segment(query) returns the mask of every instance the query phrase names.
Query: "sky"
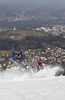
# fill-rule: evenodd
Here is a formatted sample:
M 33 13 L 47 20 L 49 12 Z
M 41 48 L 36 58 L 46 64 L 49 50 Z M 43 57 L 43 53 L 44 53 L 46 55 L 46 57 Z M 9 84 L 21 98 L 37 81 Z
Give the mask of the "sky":
M 65 76 L 59 76 L 57 77 L 56 75 L 56 77 L 52 75 L 53 72 L 54 71 L 49 69 L 45 70 L 41 70 L 37 73 L 33 74 L 35 75 L 30 76 L 30 74 L 24 73 L 22 76 L 22 73 L 18 72 L 18 69 L 16 68 L 12 68 L 10 71 L 10 69 L 5 72 L 5 71 L 1 73 L 0 71 L 0 100 L 65 100 Z
M 53 6 L 65 6 L 65 0 L 0 0 L 0 3 L 7 4 L 19 4 L 23 5 L 36 6 L 50 6 L 48 7 Z

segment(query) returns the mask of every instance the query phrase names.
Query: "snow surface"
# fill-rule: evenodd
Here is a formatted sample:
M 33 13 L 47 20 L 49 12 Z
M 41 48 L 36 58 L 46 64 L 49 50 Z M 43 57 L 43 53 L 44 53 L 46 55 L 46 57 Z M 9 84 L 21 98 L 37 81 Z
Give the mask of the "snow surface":
M 65 76 L 54 76 L 56 71 L 57 71 L 59 67 L 56 67 L 52 69 L 48 68 L 43 69 L 45 70 L 40 70 L 39 72 L 34 74 L 32 70 L 30 73 L 26 73 L 28 72 L 23 73 L 18 69 L 20 68 L 12 68 L 6 71 L 4 71 L 1 73 L 0 74 L 0 100 L 65 100 Z

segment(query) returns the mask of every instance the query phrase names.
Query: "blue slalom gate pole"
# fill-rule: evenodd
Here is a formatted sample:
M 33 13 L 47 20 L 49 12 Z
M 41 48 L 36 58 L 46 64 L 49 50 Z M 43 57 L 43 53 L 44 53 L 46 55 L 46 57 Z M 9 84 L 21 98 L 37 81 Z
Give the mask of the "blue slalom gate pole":
M 12 64 L 14 68 L 14 62 L 13 57 L 14 47 L 12 45 L 12 59 L 13 61 Z
M 23 68 L 25 68 L 24 61 L 24 59 L 22 59 L 23 61 Z M 23 52 L 22 47 L 21 45 L 21 52 Z

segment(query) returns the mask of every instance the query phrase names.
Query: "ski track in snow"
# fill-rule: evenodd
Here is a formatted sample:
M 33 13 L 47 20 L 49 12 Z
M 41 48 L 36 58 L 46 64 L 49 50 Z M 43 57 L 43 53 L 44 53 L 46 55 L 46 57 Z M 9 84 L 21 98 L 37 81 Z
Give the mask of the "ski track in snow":
M 34 79 L 38 78 L 36 79 L 41 78 L 50 78 L 55 77 L 55 73 L 58 69 L 59 71 L 59 66 L 55 66 L 54 68 L 47 67 L 42 70 L 38 71 L 40 72 L 35 73 L 31 70 L 30 72 L 25 72 L 23 73 L 20 69 L 20 67 L 12 67 L 12 68 L 2 72 L 0 72 L 0 80 L 10 80 L 14 81 L 21 80 Z
M 34 73 L 33 73 L 32 69 L 31 72 L 27 73 L 29 72 L 26 72 L 22 73 L 19 68 L 18 66 L 17 68 L 15 67 L 10 69 L 6 71 L 4 71 L 0 73 L 0 100 L 64 100 L 65 98 L 65 77 L 63 76 L 56 77 L 54 76 L 56 71 L 59 70 L 59 66 L 55 66 L 57 67 L 51 68 L 48 67 L 43 70 L 38 71 L 40 72 Z

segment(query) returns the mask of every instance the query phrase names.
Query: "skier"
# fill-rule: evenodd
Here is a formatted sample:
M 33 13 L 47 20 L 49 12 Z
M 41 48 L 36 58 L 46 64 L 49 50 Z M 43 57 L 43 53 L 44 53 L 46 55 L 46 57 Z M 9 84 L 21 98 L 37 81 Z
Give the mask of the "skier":
M 38 61 L 37 71 L 39 71 L 43 66 L 43 64 L 41 60 Z
M 38 62 L 37 70 L 38 72 L 41 68 L 43 71 L 44 67 L 47 67 L 49 65 L 42 63 L 41 58 Z

